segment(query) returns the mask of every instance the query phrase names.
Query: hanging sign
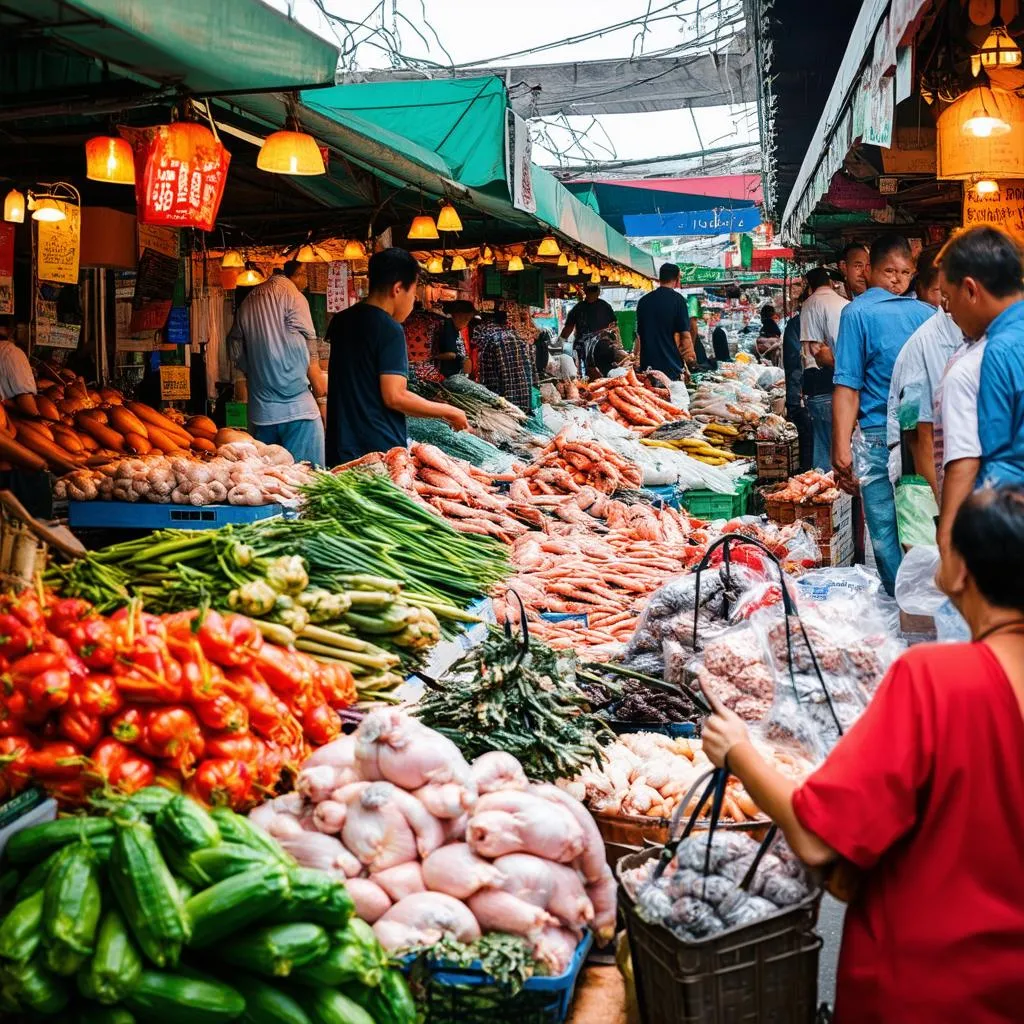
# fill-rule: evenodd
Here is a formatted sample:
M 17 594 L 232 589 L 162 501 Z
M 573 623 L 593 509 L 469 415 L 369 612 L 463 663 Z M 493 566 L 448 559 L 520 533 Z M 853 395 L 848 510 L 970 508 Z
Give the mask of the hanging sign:
M 662 214 L 650 214 L 624 215 L 625 234 L 632 238 L 639 238 L 670 235 L 701 236 L 713 236 L 751 231 L 761 223 L 761 212 L 756 206 L 735 209 L 718 208 L 699 211 L 690 211 Z
M 532 146 L 527 121 L 510 109 L 506 111 L 505 140 L 506 175 L 510 196 L 514 207 L 529 213 L 536 213 L 537 206 L 531 177 L 532 159 Z
M 65 213 L 65 219 L 56 222 L 38 221 L 37 250 L 37 280 L 69 284 L 78 284 L 79 266 L 81 210 L 77 204 L 55 200 L 56 205 Z
M 349 304 L 348 288 L 349 264 L 343 261 L 332 261 L 328 266 L 326 290 L 327 298 L 327 313 L 334 313 L 347 308 Z
M 161 364 L 159 369 L 161 396 L 161 401 L 187 401 L 190 397 L 190 368 L 186 366 Z
M 148 248 L 141 255 L 137 272 L 132 306 L 131 333 L 163 329 L 171 309 L 179 267 L 177 260 Z
M 975 189 L 965 186 L 963 206 L 963 226 L 994 225 L 1005 228 L 1019 240 L 1024 240 L 1024 180 L 999 180 L 1000 189 L 996 193 L 978 195 Z
M 0 314 L 14 314 L 13 274 L 14 262 L 14 228 L 11 224 L 0 223 Z
M 212 232 L 223 195 L 231 154 L 207 127 L 194 123 L 178 122 L 140 131 L 123 132 L 133 141 L 136 173 L 136 197 L 139 224 L 172 227 L 193 227 Z

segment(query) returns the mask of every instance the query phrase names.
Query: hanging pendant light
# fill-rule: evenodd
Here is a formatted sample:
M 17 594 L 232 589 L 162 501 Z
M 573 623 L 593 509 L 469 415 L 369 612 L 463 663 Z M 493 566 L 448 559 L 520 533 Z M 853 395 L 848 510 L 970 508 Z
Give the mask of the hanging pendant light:
M 240 252 L 233 249 L 225 252 L 221 264 L 222 269 L 244 269 L 245 262 Z
M 590 277 L 590 283 L 595 284 L 601 284 L 601 277 L 600 273 L 596 270 L 594 270 Z
M 321 175 L 326 173 L 323 156 L 315 139 L 303 130 L 298 120 L 298 101 L 294 96 L 288 100 L 289 111 L 284 130 L 273 133 L 266 138 L 257 157 L 257 168 L 272 173 L 306 176 Z
M 572 277 L 579 276 L 580 272 L 580 267 L 577 261 L 573 260 L 568 262 L 566 271 L 567 275 Z
M 1008 32 L 1003 22 L 997 18 L 992 24 L 990 32 L 977 52 L 971 58 L 972 73 L 976 78 L 983 68 L 987 70 L 998 70 L 1020 66 L 1024 57 L 1020 48 Z
M 507 270 L 509 272 L 518 272 L 524 270 L 524 265 L 521 257 L 517 255 L 513 255 L 508 261 Z
M 998 193 L 1000 189 L 998 182 L 992 179 L 980 179 L 974 183 L 973 188 L 975 193 L 980 196 L 985 195 L 993 195 Z
M 564 252 L 560 252 L 558 262 L 557 260 L 557 265 L 561 267 L 567 267 L 569 263 L 568 256 Z
M 309 263 L 320 262 L 320 258 L 313 245 L 309 243 L 305 243 L 299 247 L 292 258 L 297 262 L 302 263 Z
M 441 208 L 437 217 L 436 226 L 437 230 L 449 232 L 458 232 L 462 230 L 463 226 L 460 218 L 454 207 L 449 203 L 445 203 Z
M 86 178 L 107 183 L 133 185 L 135 181 L 134 159 L 131 147 L 126 139 L 110 136 L 99 136 L 88 140 L 85 144 L 86 160 L 87 165 Z
M 266 279 L 261 270 L 252 263 L 246 263 L 245 267 L 236 280 L 236 284 L 247 287 L 254 286 L 264 283 Z
M 342 256 L 342 260 L 352 261 L 366 258 L 366 250 L 364 244 L 357 240 L 350 240 L 346 242 Z
M 560 249 L 556 240 L 552 235 L 543 237 L 538 246 L 537 256 L 556 256 L 560 255 Z
M 451 267 L 451 271 L 463 271 L 467 269 L 466 261 L 461 254 L 457 254 L 452 258 Z
M 443 265 L 443 261 L 440 257 L 434 256 L 428 262 L 426 268 L 427 273 L 438 274 L 442 273 L 444 269 Z
M 32 219 L 38 221 L 46 223 L 56 223 L 66 219 L 66 214 L 54 198 L 47 196 L 34 199 Z
M 489 246 L 485 246 L 482 251 L 478 261 L 478 265 L 483 266 L 490 266 L 494 264 L 494 258 L 493 253 Z
M 408 238 L 414 240 L 435 240 L 439 238 L 437 225 L 432 217 L 428 215 L 422 214 L 415 217 L 414 218 L 408 232 Z
M 25 217 L 25 195 L 16 189 L 11 189 L 7 194 L 4 201 L 4 221 L 14 223 L 24 223 Z

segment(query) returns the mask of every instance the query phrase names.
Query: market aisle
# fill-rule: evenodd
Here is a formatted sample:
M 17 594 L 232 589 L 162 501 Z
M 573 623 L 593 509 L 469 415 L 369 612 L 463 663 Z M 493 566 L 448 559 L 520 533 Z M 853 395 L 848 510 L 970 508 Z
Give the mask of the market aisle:
M 578 984 L 572 1009 L 568 1018 L 568 1024 L 626 1024 L 625 993 L 623 978 L 616 966 L 596 966 L 585 968 Z

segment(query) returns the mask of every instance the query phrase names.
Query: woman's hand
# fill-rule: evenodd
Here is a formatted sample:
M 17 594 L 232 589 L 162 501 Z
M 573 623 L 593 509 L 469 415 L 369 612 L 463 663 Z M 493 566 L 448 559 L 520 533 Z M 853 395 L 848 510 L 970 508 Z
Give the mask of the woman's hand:
M 723 767 L 729 751 L 735 746 L 750 739 L 746 725 L 738 715 L 723 704 L 714 693 L 705 688 L 704 692 L 714 712 L 705 722 L 702 731 L 702 740 L 704 752 L 716 767 Z

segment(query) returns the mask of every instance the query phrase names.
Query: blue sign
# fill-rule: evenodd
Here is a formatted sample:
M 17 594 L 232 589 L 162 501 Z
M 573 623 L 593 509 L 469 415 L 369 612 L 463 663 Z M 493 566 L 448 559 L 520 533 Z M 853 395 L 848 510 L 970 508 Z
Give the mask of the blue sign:
M 185 306 L 173 306 L 169 313 L 164 333 L 164 343 L 169 344 L 176 344 L 180 345 L 189 344 L 191 340 L 189 308 Z
M 761 224 L 761 214 L 759 208 L 752 206 L 736 209 L 718 208 L 706 210 L 661 214 L 623 215 L 625 233 L 628 237 L 639 238 L 670 235 L 709 236 L 748 232 Z

